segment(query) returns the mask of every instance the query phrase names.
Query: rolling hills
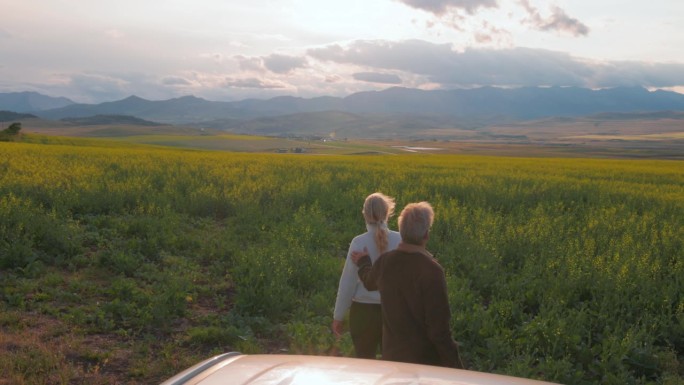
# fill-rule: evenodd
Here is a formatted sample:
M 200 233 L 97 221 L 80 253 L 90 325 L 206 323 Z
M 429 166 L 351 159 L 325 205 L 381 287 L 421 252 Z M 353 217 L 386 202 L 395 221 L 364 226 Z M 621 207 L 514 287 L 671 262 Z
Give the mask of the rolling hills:
M 371 141 L 383 147 L 412 145 L 416 142 L 431 142 L 423 147 L 440 148 L 445 151 L 527 154 L 566 154 L 597 156 L 658 157 L 676 159 L 684 158 L 684 95 L 663 91 L 651 92 L 642 88 L 619 88 L 603 90 L 552 87 L 545 88 L 449 90 L 427 91 L 394 87 L 382 91 L 356 93 L 343 98 L 323 97 L 309 99 L 286 96 L 263 100 L 252 99 L 233 102 L 210 101 L 191 96 L 153 102 L 134 96 L 117 101 L 95 104 L 70 104 L 65 106 L 34 111 L 29 115 L 7 115 L 9 120 L 21 120 L 24 132 L 54 135 L 125 138 L 135 141 L 149 135 L 217 136 L 216 143 L 206 140 L 171 140 L 174 146 L 185 143 L 194 148 L 235 149 L 235 142 L 225 146 L 218 137 L 227 134 L 274 137 L 305 141 L 339 141 L 356 140 Z M 278 151 L 280 146 L 265 149 L 261 146 L 246 146 L 261 151 Z M 2 101 L 8 99 L 8 94 L 2 94 L 0 110 L 8 108 Z M 301 143 L 287 146 L 301 147 Z

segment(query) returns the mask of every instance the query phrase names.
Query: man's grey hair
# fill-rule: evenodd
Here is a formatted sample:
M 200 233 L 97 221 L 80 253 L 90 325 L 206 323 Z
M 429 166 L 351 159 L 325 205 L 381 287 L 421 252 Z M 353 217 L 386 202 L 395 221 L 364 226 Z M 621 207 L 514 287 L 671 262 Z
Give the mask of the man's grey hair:
M 434 217 L 434 212 L 432 206 L 427 202 L 420 202 L 418 203 L 410 203 L 403 209 L 398 219 L 399 231 L 403 242 L 411 244 L 420 245 L 422 244 L 425 237 L 433 223 Z

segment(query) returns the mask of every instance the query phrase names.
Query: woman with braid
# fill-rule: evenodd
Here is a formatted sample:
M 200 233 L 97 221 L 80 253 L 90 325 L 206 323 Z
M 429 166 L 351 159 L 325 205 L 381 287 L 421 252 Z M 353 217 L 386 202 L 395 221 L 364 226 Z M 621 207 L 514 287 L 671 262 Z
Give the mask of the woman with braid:
M 401 239 L 400 234 L 395 231 L 389 230 L 387 223 L 394 211 L 395 204 L 394 199 L 376 191 L 365 199 L 362 212 L 366 224 L 367 232 L 356 236 L 351 242 L 339 284 L 332 326 L 333 333 L 339 338 L 343 332 L 343 321 L 345 314 L 349 309 L 349 329 L 357 358 L 376 358 L 376 353 L 382 346 L 382 323 L 379 291 L 367 291 L 359 280 L 357 274 L 358 269 L 351 259 L 353 252 L 366 252 L 374 262 L 382 253 L 396 249 Z

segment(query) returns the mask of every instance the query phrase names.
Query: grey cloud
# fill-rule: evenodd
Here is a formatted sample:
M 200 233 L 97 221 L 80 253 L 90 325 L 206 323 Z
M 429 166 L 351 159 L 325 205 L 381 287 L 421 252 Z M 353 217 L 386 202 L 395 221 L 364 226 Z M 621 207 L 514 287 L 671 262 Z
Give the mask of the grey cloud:
M 464 14 L 458 11 L 464 11 L 468 14 L 473 15 L 481 8 L 499 8 L 498 0 L 396 0 L 411 7 L 429 12 L 435 15 L 444 21 L 451 27 L 460 30 L 459 23 L 465 20 Z M 518 4 L 524 8 L 528 14 L 527 24 L 540 31 L 551 31 L 565 33 L 575 36 L 583 36 L 589 34 L 589 27 L 577 19 L 569 16 L 564 10 L 556 6 L 551 8 L 551 15 L 547 17 L 543 17 L 537 9 L 529 3 L 529 0 L 518 0 Z M 442 16 L 448 16 L 446 19 Z M 485 37 L 480 35 L 479 38 Z
M 475 41 L 481 44 L 485 44 L 490 43 L 494 40 L 492 35 L 488 33 L 481 32 L 477 32 L 474 36 Z
M 399 76 L 392 74 L 381 73 L 369 72 L 361 72 L 353 74 L 353 78 L 356 80 L 375 83 L 388 84 L 400 84 L 403 82 Z
M 116 100 L 130 95 L 127 87 L 128 81 L 118 77 L 107 74 L 89 73 L 72 74 L 69 83 L 71 87 L 79 90 L 81 94 L 88 95 L 90 98 L 98 100 Z
M 440 68 L 440 72 L 427 74 L 432 81 L 446 85 L 450 84 L 464 86 L 520 86 L 541 85 L 584 86 L 587 79 L 592 77 L 593 71 L 567 54 L 563 53 L 543 50 L 520 48 L 502 50 L 488 49 L 469 49 L 461 53 L 456 53 L 448 59 L 450 68 Z
M 660 88 L 678 86 L 684 85 L 684 64 L 676 63 L 652 63 L 630 62 L 611 62 L 598 67 L 596 73 L 596 86 L 601 87 L 626 86 L 642 86 Z
M 457 9 L 464 10 L 469 13 L 472 14 L 476 12 L 478 8 L 493 7 L 497 7 L 498 3 L 497 0 L 395 0 L 417 9 L 419 9 L 430 12 L 438 16 L 444 15 L 451 9 Z
M 168 77 L 160 80 L 156 75 L 150 75 L 142 73 L 122 73 L 89 72 L 64 75 L 68 80 L 68 84 L 64 85 L 50 86 L 57 92 L 73 98 L 74 100 L 95 101 L 118 100 L 133 95 L 152 100 L 169 98 L 169 94 L 176 94 L 176 90 L 170 86 L 174 81 L 178 86 L 183 79 L 178 77 Z M 182 87 L 177 90 L 182 94 Z
M 287 74 L 298 68 L 302 68 L 307 65 L 306 58 L 302 57 L 290 56 L 277 54 L 273 54 L 265 57 L 247 57 L 239 55 L 234 57 L 242 71 L 263 72 L 267 70 L 274 73 L 281 74 Z
M 370 69 L 375 72 L 392 71 L 402 71 L 410 74 L 424 76 L 428 81 L 439 84 L 443 87 L 510 86 L 551 86 L 608 87 L 626 85 L 640 85 L 646 87 L 670 87 L 684 85 L 684 64 L 652 64 L 633 62 L 592 63 L 573 57 L 566 53 L 537 49 L 522 48 L 506 49 L 468 49 L 462 52 L 453 50 L 450 44 L 436 44 L 419 40 L 397 42 L 379 41 L 355 41 L 348 46 L 332 45 L 328 47 L 310 50 L 307 54 L 318 60 L 357 65 Z
M 449 65 L 455 53 L 452 49 L 450 44 L 435 44 L 420 40 L 410 40 L 398 42 L 384 41 L 379 40 L 373 41 L 358 40 L 345 47 L 334 45 L 322 48 L 312 49 L 307 52 L 310 56 L 319 60 L 360 65 L 381 69 L 394 69 L 426 75 L 442 72 Z
M 583 36 L 588 35 L 589 31 L 588 27 L 580 21 L 567 15 L 564 10 L 556 6 L 552 7 L 552 15 L 546 18 L 542 17 L 539 11 L 530 4 L 528 0 L 519 0 L 519 4 L 526 10 L 529 16 L 529 20 L 527 22 L 535 28 L 542 31 L 555 31 L 567 33 L 574 36 Z
M 563 10 L 555 6 L 551 17 L 540 25 L 541 29 L 546 31 L 551 30 L 566 32 L 574 36 L 587 35 L 589 32 L 589 28 L 577 19 L 569 17 Z
M 245 88 L 271 89 L 284 88 L 284 86 L 278 84 L 272 83 L 256 78 L 236 78 L 238 79 L 227 78 L 224 84 L 226 87 Z
M 13 36 L 10 33 L 5 30 L 1 28 L 0 29 L 0 38 L 10 38 Z
M 340 81 L 341 81 L 341 77 L 337 75 L 328 75 L 326 76 L 325 77 L 325 82 L 328 83 L 336 83 Z
M 234 57 L 237 61 L 239 66 L 242 71 L 249 71 L 261 72 L 265 71 L 262 58 L 251 57 L 247 57 L 239 55 Z
M 170 76 L 163 79 L 162 80 L 162 84 L 172 86 L 176 86 L 191 85 L 192 83 L 186 79 L 181 77 L 178 77 Z
M 510 42 L 512 42 L 512 37 L 511 33 L 505 30 L 498 28 L 485 20 L 482 24 L 481 29 L 473 34 L 473 38 L 477 43 L 484 44 L 497 43 L 497 46 L 511 46 Z
M 280 74 L 285 74 L 290 72 L 297 68 L 301 68 L 306 66 L 306 59 L 302 57 L 298 57 L 275 54 L 273 54 L 263 58 L 263 62 L 265 67 L 272 72 Z

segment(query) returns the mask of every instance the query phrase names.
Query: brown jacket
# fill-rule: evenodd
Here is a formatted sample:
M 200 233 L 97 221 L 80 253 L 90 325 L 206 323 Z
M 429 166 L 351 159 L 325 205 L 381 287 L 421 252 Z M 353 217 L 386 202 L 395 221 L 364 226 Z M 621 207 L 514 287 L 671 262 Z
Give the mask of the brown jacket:
M 452 338 L 450 327 L 450 310 L 448 302 L 445 275 L 443 269 L 435 259 L 423 249 L 401 243 L 398 249 L 384 253 L 372 266 L 369 257 L 363 257 L 358 262 L 358 275 L 368 290 L 380 290 L 383 320 L 383 336 L 382 351 L 383 359 L 394 361 L 417 363 L 458 368 L 463 368 L 456 343 Z

